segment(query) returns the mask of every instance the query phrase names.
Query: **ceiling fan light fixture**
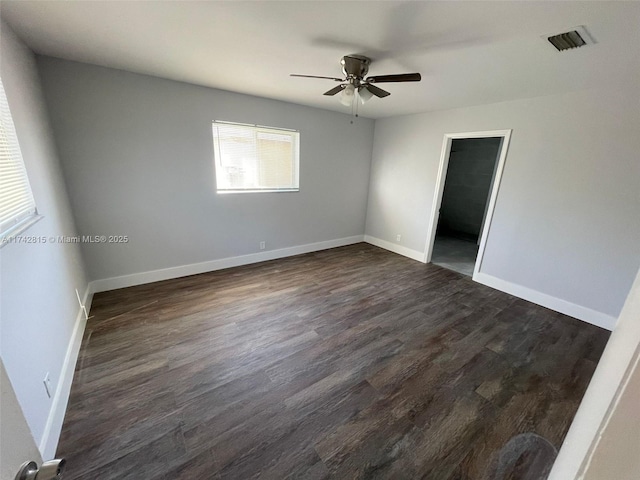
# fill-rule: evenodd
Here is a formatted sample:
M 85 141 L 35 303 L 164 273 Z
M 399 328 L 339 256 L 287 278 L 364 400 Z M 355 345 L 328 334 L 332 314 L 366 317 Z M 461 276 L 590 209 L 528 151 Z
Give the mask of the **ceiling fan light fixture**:
M 364 104 L 374 96 L 380 98 L 388 97 L 391 93 L 375 85 L 380 83 L 417 82 L 421 80 L 421 73 L 414 73 L 392 74 L 387 75 L 367 76 L 371 59 L 365 56 L 352 54 L 344 56 L 341 61 L 345 78 L 297 74 L 290 74 L 295 77 L 317 78 L 338 81 L 339 85 L 323 93 L 327 96 L 335 96 L 339 94 L 338 99 L 341 104 L 351 108 L 357 117 L 358 104 Z
M 358 91 L 358 96 L 361 103 L 362 104 L 364 104 L 373 97 L 373 95 L 366 86 L 361 86 Z
M 340 101 L 343 105 L 348 106 L 352 106 L 355 95 L 355 88 L 353 84 L 349 84 L 343 89 L 341 94 L 340 97 Z

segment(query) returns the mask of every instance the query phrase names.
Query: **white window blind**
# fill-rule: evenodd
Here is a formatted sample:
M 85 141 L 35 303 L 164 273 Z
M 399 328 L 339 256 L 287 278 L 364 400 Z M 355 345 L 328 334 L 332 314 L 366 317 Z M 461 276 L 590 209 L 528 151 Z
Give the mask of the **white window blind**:
M 12 117 L 9 108 L 2 80 L 0 78 L 0 239 L 4 238 L 24 224 L 30 221 L 36 214 L 36 207 L 27 176 Z
M 244 192 L 282 192 L 299 190 L 299 132 L 295 131 L 254 125 L 237 124 L 221 122 L 213 122 L 213 137 L 217 191 L 221 193 Z

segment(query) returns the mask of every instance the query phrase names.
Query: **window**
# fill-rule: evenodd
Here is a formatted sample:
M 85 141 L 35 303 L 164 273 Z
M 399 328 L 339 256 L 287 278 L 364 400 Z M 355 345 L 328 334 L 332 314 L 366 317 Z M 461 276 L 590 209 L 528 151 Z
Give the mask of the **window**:
M 259 126 L 221 122 L 213 122 L 213 140 L 217 189 L 218 193 L 251 192 L 286 192 L 299 190 L 299 132 L 290 130 Z
M 4 244 L 6 239 L 18 233 L 28 227 L 38 218 L 35 203 L 28 180 L 13 121 L 2 82 L 0 78 L 0 245 Z

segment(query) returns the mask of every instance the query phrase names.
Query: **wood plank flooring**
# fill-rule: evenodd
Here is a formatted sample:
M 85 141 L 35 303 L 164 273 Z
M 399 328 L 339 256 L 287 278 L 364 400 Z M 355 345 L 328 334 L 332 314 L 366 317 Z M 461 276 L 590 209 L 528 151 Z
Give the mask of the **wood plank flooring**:
M 516 435 L 529 433 L 559 448 L 608 338 L 608 332 L 481 285 L 460 274 L 432 265 L 425 265 L 364 243 L 285 259 L 103 293 L 96 294 L 83 341 L 57 455 L 67 459 L 66 480 L 286 479 L 492 479 L 495 471 L 505 472 L 503 448 Z

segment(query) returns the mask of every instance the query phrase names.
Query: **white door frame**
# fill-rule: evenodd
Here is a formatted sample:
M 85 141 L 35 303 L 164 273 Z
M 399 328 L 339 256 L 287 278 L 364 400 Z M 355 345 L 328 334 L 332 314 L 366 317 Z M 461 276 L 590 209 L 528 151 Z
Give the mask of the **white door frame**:
M 445 134 L 441 154 L 438 172 L 436 179 L 436 187 L 431 211 L 429 227 L 425 249 L 424 262 L 428 264 L 431 260 L 442 199 L 447 170 L 451 152 L 452 140 L 458 139 L 503 137 L 495 172 L 495 177 L 490 195 L 486 217 L 483 228 L 480 234 L 480 243 L 473 274 L 474 281 L 481 267 L 487 240 L 491 225 L 494 211 L 510 140 L 512 129 L 503 130 L 472 132 Z

